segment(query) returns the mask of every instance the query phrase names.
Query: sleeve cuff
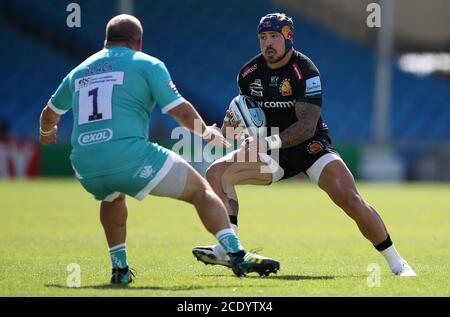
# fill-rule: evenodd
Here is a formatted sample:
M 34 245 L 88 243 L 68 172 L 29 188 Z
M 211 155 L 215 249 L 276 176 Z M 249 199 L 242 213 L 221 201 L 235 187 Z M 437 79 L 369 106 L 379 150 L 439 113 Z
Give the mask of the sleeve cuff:
M 47 105 L 50 109 L 56 113 L 56 114 L 61 115 L 65 114 L 68 110 L 62 110 L 57 108 L 52 104 L 50 100 L 49 100 Z
M 178 98 L 161 108 L 161 112 L 164 114 L 165 114 L 172 109 L 178 106 L 186 101 L 183 97 L 179 97 L 181 98 Z

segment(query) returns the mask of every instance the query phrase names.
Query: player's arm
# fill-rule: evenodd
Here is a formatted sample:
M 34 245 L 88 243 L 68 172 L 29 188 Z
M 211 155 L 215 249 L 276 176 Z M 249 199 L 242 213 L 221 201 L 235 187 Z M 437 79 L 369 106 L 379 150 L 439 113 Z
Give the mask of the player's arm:
M 41 113 L 40 120 L 40 143 L 44 145 L 58 142 L 57 141 L 57 125 L 60 119 L 60 115 L 53 111 L 48 105 L 44 107 Z
M 321 109 L 319 106 L 312 103 L 301 101 L 303 102 L 296 102 L 295 107 L 295 111 L 298 121 L 294 123 L 284 130 L 279 134 L 272 135 L 264 138 L 265 142 L 261 143 L 259 140 L 252 137 L 246 139 L 243 145 L 251 150 L 267 151 L 271 149 L 288 148 L 302 143 L 314 136 L 318 120 L 321 113 Z
M 182 126 L 193 132 L 198 134 L 208 141 L 213 141 L 215 138 L 217 142 L 228 147 L 230 145 L 223 137 L 220 132 L 215 126 L 207 126 L 202 118 L 197 111 L 189 101 L 185 100 L 180 104 L 167 112 Z
M 306 80 L 302 84 L 298 84 L 295 94 L 297 101 L 295 105 L 295 113 L 298 120 L 279 134 L 267 138 L 268 148 L 288 148 L 302 143 L 314 136 L 321 113 L 322 97 L 322 89 L 320 75 L 317 69 L 313 63 L 310 60 L 303 71 L 306 76 Z
M 161 108 L 162 113 L 167 113 L 173 117 L 180 125 L 199 135 L 208 142 L 213 142 L 218 145 L 231 146 L 225 139 L 215 126 L 207 126 L 202 118 L 190 102 L 183 98 L 172 81 L 169 73 L 163 62 L 156 64 L 149 68 L 148 77 L 152 93 L 156 101 Z
M 279 136 L 281 143 L 281 148 L 286 148 L 294 146 L 302 143 L 314 136 L 316 130 L 317 124 L 321 114 L 321 109 L 319 106 L 312 103 L 304 102 L 296 102 L 295 107 L 295 111 L 298 121 L 289 126 L 288 128 L 281 132 Z
M 66 76 L 59 86 L 56 91 L 51 97 L 48 103 L 44 108 L 41 113 L 40 120 L 40 143 L 44 145 L 57 142 L 57 125 L 59 122 L 61 116 L 65 113 L 71 108 L 72 100 L 72 93 L 70 87 L 69 75 Z

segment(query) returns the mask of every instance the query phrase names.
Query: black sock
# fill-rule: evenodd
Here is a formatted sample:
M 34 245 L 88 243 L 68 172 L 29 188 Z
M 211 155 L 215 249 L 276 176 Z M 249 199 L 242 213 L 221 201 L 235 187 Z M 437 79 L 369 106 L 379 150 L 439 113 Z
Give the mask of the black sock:
M 245 250 L 243 250 L 233 253 L 229 253 L 233 256 L 240 257 L 244 257 L 246 253 Z
M 388 248 L 393 245 L 393 243 L 389 235 L 388 235 L 386 239 L 386 240 L 379 244 L 375 246 L 374 246 L 377 250 L 381 252 L 382 251 Z
M 117 268 L 118 270 L 121 274 L 125 274 L 129 271 L 129 267 L 128 266 L 124 268 Z
M 233 224 L 237 226 L 238 224 L 238 220 L 237 216 L 229 215 L 229 219 L 231 224 Z

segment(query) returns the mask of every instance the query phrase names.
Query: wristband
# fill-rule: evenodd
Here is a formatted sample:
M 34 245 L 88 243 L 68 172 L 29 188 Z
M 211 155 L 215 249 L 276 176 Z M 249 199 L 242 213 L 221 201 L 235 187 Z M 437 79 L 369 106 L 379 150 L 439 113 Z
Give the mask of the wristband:
M 268 150 L 274 149 L 278 149 L 282 147 L 282 142 L 280 137 L 279 134 L 276 134 L 271 136 L 265 137 L 265 139 L 267 142 Z
M 45 137 L 48 136 L 52 135 L 56 132 L 57 126 L 54 126 L 51 130 L 47 131 L 43 131 L 40 127 L 39 131 L 40 129 L 40 135 Z

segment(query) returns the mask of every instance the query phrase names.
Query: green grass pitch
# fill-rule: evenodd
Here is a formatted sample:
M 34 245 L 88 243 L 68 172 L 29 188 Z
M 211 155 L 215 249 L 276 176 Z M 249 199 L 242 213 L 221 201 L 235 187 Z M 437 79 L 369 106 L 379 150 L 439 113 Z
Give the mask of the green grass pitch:
M 170 199 L 150 197 L 142 202 L 128 199 L 129 214 L 127 246 L 130 264 L 138 273 L 136 282 L 127 288 L 113 288 L 108 285 L 110 274 L 110 260 L 98 213 L 98 204 L 74 179 L 52 179 L 29 181 L 0 181 L 0 296 L 231 296 L 450 296 L 450 184 L 415 184 L 401 185 L 379 184 L 359 184 L 359 189 L 368 202 L 375 206 L 384 219 L 396 247 L 419 275 L 414 278 L 400 278 L 392 275 L 382 256 L 362 237 L 353 221 L 334 205 L 322 191 L 311 184 L 299 182 L 285 182 L 270 187 L 244 186 L 237 189 L 240 199 L 240 238 L 246 249 L 263 248 L 260 253 L 281 260 L 281 270 L 278 274 L 263 278 L 253 273 L 242 279 L 236 278 L 228 268 L 214 266 L 206 266 L 195 260 L 191 253 L 192 246 L 216 243 L 215 239 L 204 230 L 193 208 L 187 204 Z M 67 266 L 71 263 L 79 264 L 81 271 L 81 288 L 67 287 Z M 379 286 L 370 287 L 368 283 L 375 272 L 366 270 L 371 262 L 381 267 Z

